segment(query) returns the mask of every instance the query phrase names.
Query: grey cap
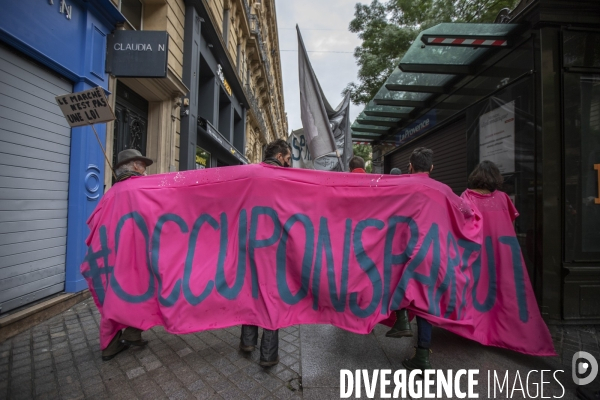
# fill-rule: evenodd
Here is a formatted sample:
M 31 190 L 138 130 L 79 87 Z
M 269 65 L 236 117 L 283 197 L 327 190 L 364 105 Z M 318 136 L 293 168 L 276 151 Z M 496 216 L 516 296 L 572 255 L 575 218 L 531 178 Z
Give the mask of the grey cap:
M 126 163 L 137 160 L 143 161 L 147 166 L 153 165 L 153 160 L 149 158 L 143 156 L 139 150 L 135 149 L 127 149 L 119 152 L 117 159 L 117 163 L 115 169 Z
M 401 175 L 401 170 L 398 168 L 392 168 L 390 172 L 391 175 Z

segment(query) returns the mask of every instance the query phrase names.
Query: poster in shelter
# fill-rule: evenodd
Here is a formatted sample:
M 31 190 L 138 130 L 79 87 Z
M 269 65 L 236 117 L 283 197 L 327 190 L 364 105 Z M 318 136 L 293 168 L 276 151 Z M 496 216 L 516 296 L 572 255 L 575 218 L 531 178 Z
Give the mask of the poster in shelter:
M 479 156 L 480 161 L 488 160 L 494 162 L 498 167 L 502 174 L 509 174 L 515 172 L 515 102 L 511 101 L 482 115 L 479 119 Z

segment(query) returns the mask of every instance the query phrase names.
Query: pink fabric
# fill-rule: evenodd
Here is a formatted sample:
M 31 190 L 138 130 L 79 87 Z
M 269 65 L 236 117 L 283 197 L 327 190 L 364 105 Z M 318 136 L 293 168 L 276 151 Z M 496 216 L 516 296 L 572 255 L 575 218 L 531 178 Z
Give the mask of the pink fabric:
M 541 316 L 528 274 L 525 262 L 520 251 L 516 255 L 518 262 L 513 259 L 513 255 L 501 238 L 510 238 L 518 244 L 513 224 L 519 214 L 511 200 L 505 192 L 495 191 L 489 194 L 482 194 L 468 189 L 460 197 L 472 203 L 482 216 L 484 241 L 487 240 L 493 243 L 493 255 L 496 266 L 496 277 L 498 284 L 496 305 L 486 314 L 485 321 L 481 321 L 481 315 L 473 314 L 477 318 L 475 325 L 485 324 L 486 329 L 475 333 L 481 336 L 480 342 L 501 347 L 506 347 L 499 338 L 506 335 L 523 338 L 523 347 L 529 342 L 533 344 L 535 340 L 539 341 L 538 347 L 552 349 L 552 341 L 550 333 Z M 484 244 L 482 255 L 482 265 L 488 265 L 490 253 Z M 482 267 L 480 282 L 489 282 L 488 270 Z M 521 288 L 517 289 L 514 284 L 518 280 L 522 282 Z M 519 297 L 525 298 L 526 302 L 519 303 Z M 483 298 L 483 294 L 478 293 L 478 298 Z M 523 295 L 517 295 L 517 290 L 521 291 Z M 527 323 L 521 321 L 527 316 Z M 519 264 L 521 268 L 514 267 Z
M 128 326 L 147 329 L 159 324 L 172 333 L 187 333 L 248 323 L 274 329 L 298 324 L 327 323 L 361 334 L 369 333 L 377 323 L 386 320 L 394 309 L 405 307 L 447 329 L 474 340 L 537 355 L 553 355 L 552 342 L 526 333 L 540 331 L 544 321 L 532 318 L 521 323 L 515 304 L 498 295 L 491 311 L 478 311 L 472 306 L 473 270 L 483 242 L 480 214 L 447 187 L 423 174 L 398 176 L 328 172 L 283 168 L 263 164 L 183 172 L 132 178 L 116 185 L 105 195 L 89 219 L 88 255 L 81 268 L 101 314 L 101 347 L 105 348 L 118 329 Z M 514 292 L 514 278 L 504 274 L 498 289 Z M 527 303 L 529 315 L 539 315 L 531 293 Z M 487 282 L 478 282 L 477 297 L 484 296 Z M 510 258 L 502 257 L 502 269 L 511 270 Z M 520 327 L 515 330 L 495 330 L 499 324 Z M 501 314 L 503 322 L 494 321 Z

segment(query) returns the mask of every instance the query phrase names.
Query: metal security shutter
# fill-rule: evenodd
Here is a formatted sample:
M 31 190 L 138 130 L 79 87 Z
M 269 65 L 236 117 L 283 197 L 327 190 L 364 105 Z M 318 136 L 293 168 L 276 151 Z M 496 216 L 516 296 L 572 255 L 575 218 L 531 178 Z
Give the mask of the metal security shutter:
M 70 142 L 71 131 L 55 100 L 55 96 L 72 93 L 72 85 L 48 70 L 5 46 L 0 43 L 0 304 L 2 313 L 64 290 L 65 269 Z
M 422 138 L 408 144 L 408 145 L 389 155 L 391 159 L 388 165 L 390 169 L 396 167 L 401 169 L 402 173 L 408 173 L 408 166 L 409 158 L 414 149 L 420 147 L 431 148 L 434 152 L 434 169 L 431 177 L 450 186 L 455 193 L 459 195 L 467 188 L 467 157 L 466 124 L 465 119 L 460 120 L 441 130 L 427 135 Z

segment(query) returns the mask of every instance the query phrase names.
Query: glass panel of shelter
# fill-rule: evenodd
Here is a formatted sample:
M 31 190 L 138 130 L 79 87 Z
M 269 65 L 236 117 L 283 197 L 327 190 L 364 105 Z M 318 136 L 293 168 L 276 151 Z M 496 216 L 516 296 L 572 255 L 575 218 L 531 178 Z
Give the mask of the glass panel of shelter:
M 569 262 L 578 261 L 600 261 L 600 94 L 600 74 L 564 73 L 564 133 L 565 185 L 564 191 L 565 197 L 565 261 Z
M 533 79 L 529 77 L 507 86 L 493 95 L 469 108 L 467 112 L 467 172 L 471 172 L 480 161 L 488 160 L 497 164 L 504 179 L 503 191 L 509 195 L 520 214 L 515 223 L 515 230 L 526 263 L 530 278 L 535 287 L 535 279 L 539 278 L 536 274 L 535 261 L 540 249 L 536 248 L 535 229 L 536 193 L 535 156 L 535 129 Z
M 600 68 L 600 46 L 597 44 L 600 43 L 600 32 L 587 32 L 566 30 L 563 34 L 563 41 L 564 67 Z

